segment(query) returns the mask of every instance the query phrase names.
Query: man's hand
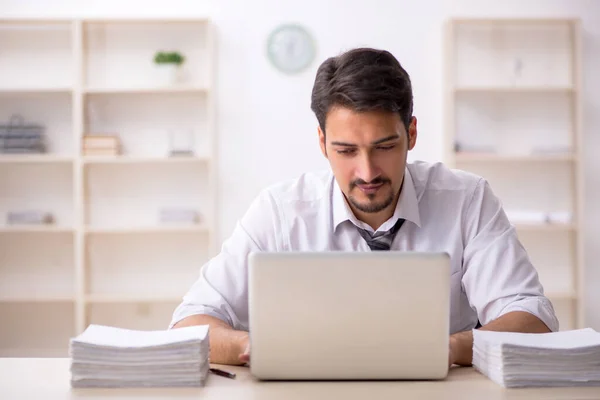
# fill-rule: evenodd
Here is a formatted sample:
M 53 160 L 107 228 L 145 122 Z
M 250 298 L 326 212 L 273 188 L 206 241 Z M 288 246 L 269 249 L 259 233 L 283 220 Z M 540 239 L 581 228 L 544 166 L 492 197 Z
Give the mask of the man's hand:
M 449 345 L 449 367 L 450 367 L 455 364 L 456 361 L 455 354 L 457 350 L 456 338 L 452 336 L 450 336 Z
M 239 365 L 246 363 L 249 358 L 249 351 L 248 346 L 249 340 L 249 336 L 248 332 L 235 330 L 225 322 L 214 317 L 205 315 L 194 315 L 184 319 L 176 324 L 174 328 L 196 325 L 209 325 L 210 358 L 210 362 L 218 364 Z
M 250 362 L 250 347 L 249 340 L 248 336 L 245 340 L 245 343 L 244 352 L 240 354 L 239 358 L 240 362 L 247 364 L 251 363 Z
M 551 331 L 540 319 L 529 313 L 521 311 L 514 311 L 503 315 L 497 319 L 481 327 L 480 330 L 529 333 L 546 333 Z M 472 331 L 465 331 L 456 333 L 450 336 L 450 344 L 449 365 L 456 364 L 463 366 L 471 366 L 473 355 L 472 351 L 473 345 L 473 335 Z

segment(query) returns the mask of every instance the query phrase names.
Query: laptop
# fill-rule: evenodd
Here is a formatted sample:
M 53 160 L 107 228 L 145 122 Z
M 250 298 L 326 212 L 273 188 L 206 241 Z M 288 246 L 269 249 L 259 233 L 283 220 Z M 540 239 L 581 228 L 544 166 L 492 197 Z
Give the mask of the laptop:
M 252 375 L 261 380 L 411 380 L 444 379 L 448 374 L 450 291 L 450 259 L 446 253 L 382 252 L 306 252 L 252 253 L 249 258 L 249 320 L 251 355 L 250 367 Z

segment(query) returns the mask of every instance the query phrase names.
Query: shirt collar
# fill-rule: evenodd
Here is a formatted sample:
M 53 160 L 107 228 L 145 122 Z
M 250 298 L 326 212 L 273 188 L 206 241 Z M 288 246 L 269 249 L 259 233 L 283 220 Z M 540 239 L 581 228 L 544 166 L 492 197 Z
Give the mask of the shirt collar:
M 421 227 L 420 215 L 417 197 L 413 181 L 408 168 L 405 168 L 404 180 L 399 198 L 393 216 L 381 226 L 378 230 L 383 231 L 391 229 L 398 219 L 402 218 L 415 224 L 419 227 Z M 332 200 L 333 222 L 333 231 L 335 232 L 338 226 L 345 221 L 350 221 L 358 227 L 372 231 L 368 225 L 356 218 L 347 202 L 345 197 L 338 184 L 335 178 L 333 180 Z

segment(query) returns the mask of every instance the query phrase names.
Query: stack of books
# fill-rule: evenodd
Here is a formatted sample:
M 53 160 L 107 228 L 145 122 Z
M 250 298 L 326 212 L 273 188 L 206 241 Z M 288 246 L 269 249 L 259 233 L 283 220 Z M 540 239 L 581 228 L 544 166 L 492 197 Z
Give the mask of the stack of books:
M 584 386 L 600 386 L 600 333 L 590 328 L 577 330 L 540 334 L 531 334 L 507 332 L 498 332 L 473 330 L 473 366 L 493 381 L 504 387 Z
M 71 387 L 158 387 L 203 386 L 209 371 L 209 348 L 208 325 L 196 326 L 160 331 L 138 331 L 98 325 L 90 325 L 82 334 L 70 341 L 71 369 Z
M 83 146 L 83 154 L 86 156 L 116 156 L 120 154 L 121 147 L 119 139 L 117 135 L 113 135 L 107 134 L 103 135 L 99 134 L 84 135 L 82 142 Z

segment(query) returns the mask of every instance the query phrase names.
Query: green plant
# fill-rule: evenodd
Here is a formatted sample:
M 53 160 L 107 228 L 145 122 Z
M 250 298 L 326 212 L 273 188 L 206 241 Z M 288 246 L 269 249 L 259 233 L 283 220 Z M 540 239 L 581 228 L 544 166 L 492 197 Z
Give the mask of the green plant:
M 155 64 L 175 64 L 179 66 L 184 63 L 185 57 L 178 52 L 174 51 L 175 52 L 166 52 L 160 51 L 155 54 L 154 59 Z

